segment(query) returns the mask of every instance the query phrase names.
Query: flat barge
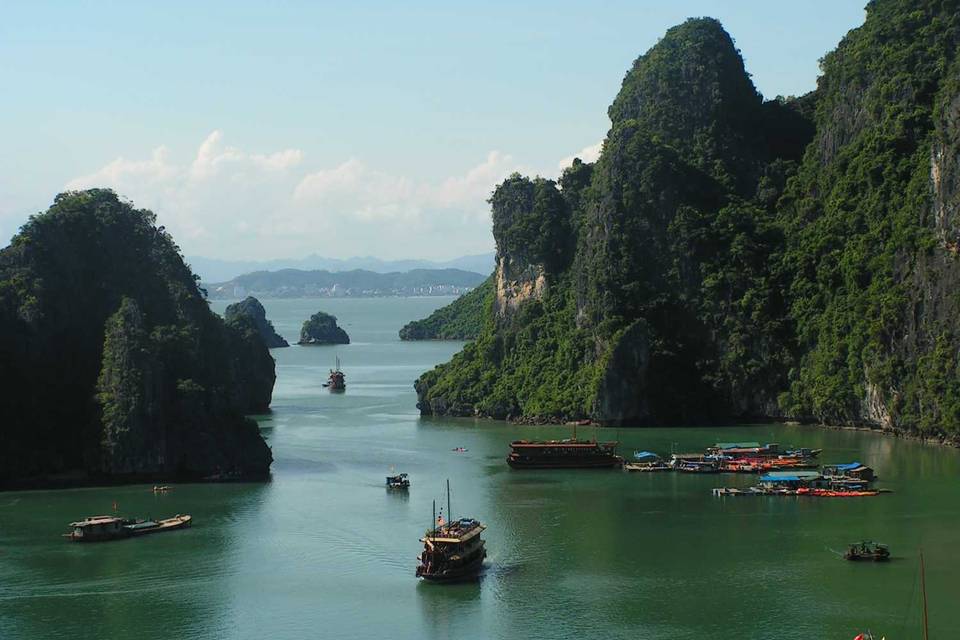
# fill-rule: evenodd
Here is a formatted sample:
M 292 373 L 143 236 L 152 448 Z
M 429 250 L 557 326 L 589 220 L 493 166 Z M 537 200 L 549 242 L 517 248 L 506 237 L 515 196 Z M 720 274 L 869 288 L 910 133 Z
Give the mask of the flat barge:
M 109 541 L 141 536 L 156 533 L 172 531 L 190 527 L 192 523 L 192 516 L 178 514 L 171 518 L 156 520 L 127 519 L 114 516 L 93 516 L 70 524 L 72 531 L 62 535 L 68 539 L 75 542 L 96 542 Z

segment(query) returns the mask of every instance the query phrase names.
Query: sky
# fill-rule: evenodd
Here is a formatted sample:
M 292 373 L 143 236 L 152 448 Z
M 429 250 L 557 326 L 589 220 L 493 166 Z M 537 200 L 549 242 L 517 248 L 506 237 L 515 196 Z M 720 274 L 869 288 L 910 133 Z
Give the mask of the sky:
M 734 39 L 757 88 L 766 97 L 800 95 L 816 87 L 820 58 L 863 21 L 865 0 L 778 0 L 574 2 L 342 2 L 95 2 L 7 0 L 0 2 L 0 244 L 5 244 L 29 215 L 45 210 L 61 190 L 108 186 L 137 206 L 152 209 L 186 254 L 224 259 L 267 259 L 305 256 L 448 259 L 493 249 L 488 198 L 494 186 L 513 171 L 555 178 L 574 156 L 593 161 L 610 124 L 606 112 L 633 60 L 653 46 L 668 28 L 696 15 L 717 17 Z

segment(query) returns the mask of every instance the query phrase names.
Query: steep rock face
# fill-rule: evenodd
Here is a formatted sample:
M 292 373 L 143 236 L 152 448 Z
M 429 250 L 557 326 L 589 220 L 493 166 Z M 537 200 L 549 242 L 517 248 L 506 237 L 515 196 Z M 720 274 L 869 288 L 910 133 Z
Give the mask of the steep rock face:
M 496 189 L 491 199 L 494 237 L 497 243 L 495 282 L 494 314 L 501 324 L 508 322 L 522 305 L 529 301 L 543 299 L 550 275 L 559 273 L 568 265 L 574 238 L 571 231 L 570 210 L 554 182 L 539 178 L 532 180 L 514 174 Z
M 791 315 L 796 324 L 801 355 L 783 402 L 789 412 L 814 416 L 826 422 L 865 423 L 882 427 L 944 434 L 960 432 L 960 387 L 957 381 L 960 331 L 956 290 L 960 275 L 956 254 L 958 59 L 960 32 L 957 2 L 920 1 L 909 4 L 880 0 L 870 3 L 865 24 L 851 32 L 823 62 L 823 75 L 818 83 L 817 135 L 782 206 L 788 241 L 785 264 L 791 273 Z
M 476 414 L 531 419 L 586 416 L 610 424 L 656 424 L 785 416 L 862 424 L 960 438 L 960 222 L 957 217 L 960 188 L 960 5 L 954 0 L 872 1 L 865 21 L 824 58 L 817 92 L 799 99 L 762 102 L 746 76 L 733 43 L 713 19 L 691 20 L 675 28 L 634 64 L 609 112 L 612 124 L 596 166 L 574 165 L 560 179 L 575 258 L 544 270 L 546 287 L 510 308 L 505 294 L 500 308 L 512 309 L 451 362 L 423 375 L 418 385 L 422 407 L 471 407 Z M 525 265 L 546 265 L 529 257 L 537 234 L 509 243 L 495 223 L 499 258 Z M 532 231 L 543 218 L 528 202 L 517 198 L 513 218 Z M 520 297 L 536 281 L 529 274 Z
M 701 18 L 671 29 L 659 43 L 636 61 L 609 111 L 612 124 L 596 166 L 575 162 L 561 177 L 558 190 L 551 182 L 511 176 L 491 198 L 498 262 L 494 325 L 449 365 L 423 375 L 418 384 L 421 411 L 437 413 L 438 407 L 471 407 L 480 415 L 534 419 L 590 418 L 609 424 L 664 424 L 758 414 L 775 402 L 790 358 L 781 340 L 787 330 L 778 278 L 766 271 L 777 250 L 773 208 L 812 131 L 802 112 L 789 102 L 763 103 L 747 76 L 731 39 L 715 20 Z
M 501 320 L 508 320 L 521 305 L 531 300 L 539 300 L 543 297 L 547 284 L 547 279 L 542 267 L 538 265 L 525 264 L 521 261 L 515 261 L 508 256 L 497 257 L 497 267 L 495 273 L 495 282 L 494 311 L 497 318 Z
M 32 217 L 8 247 L 0 251 L 0 371 L 6 386 L 0 402 L 0 484 L 57 482 L 63 473 L 79 481 L 157 477 L 194 478 L 220 472 L 239 477 L 262 477 L 268 473 L 272 457 L 255 424 L 242 416 L 256 405 L 264 409 L 272 390 L 273 363 L 261 342 L 255 352 L 233 350 L 241 339 L 212 312 L 169 235 L 156 226 L 153 214 L 120 201 L 112 191 L 96 190 L 60 194 L 47 212 Z
M 350 340 L 346 332 L 338 326 L 336 317 L 319 311 L 314 314 L 303 324 L 298 344 L 305 345 L 349 344 Z
M 249 296 L 242 301 L 227 306 L 223 317 L 227 323 L 235 322 L 241 317 L 245 317 L 251 322 L 267 348 L 289 347 L 288 342 L 276 332 L 271 322 L 267 319 L 265 310 L 261 303 L 255 297 Z
M 955 64 L 952 72 L 947 76 L 935 114 L 935 136 L 931 147 L 930 174 L 933 199 L 934 224 L 942 246 L 955 254 L 960 253 L 960 64 Z
M 123 298 L 118 311 L 107 320 L 105 333 L 103 359 L 97 386 L 97 400 L 101 406 L 103 427 L 102 468 L 104 472 L 111 474 L 156 473 L 163 470 L 167 453 L 166 435 L 162 429 L 161 386 L 162 375 L 156 369 L 160 363 L 149 351 L 149 343 L 139 306 L 132 298 Z

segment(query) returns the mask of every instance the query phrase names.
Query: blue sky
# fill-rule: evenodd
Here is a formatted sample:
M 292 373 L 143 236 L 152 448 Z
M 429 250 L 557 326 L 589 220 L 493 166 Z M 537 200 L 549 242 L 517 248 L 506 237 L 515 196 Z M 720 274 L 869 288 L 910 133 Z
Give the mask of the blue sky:
M 733 36 L 757 87 L 767 97 L 804 93 L 815 87 L 819 58 L 863 20 L 863 1 L 487 2 L 466 5 L 450 2 L 235 2 L 4 2 L 0 10 L 0 240 L 5 243 L 29 214 L 46 208 L 58 191 L 95 185 L 110 186 L 139 205 L 154 209 L 188 255 L 261 259 L 307 255 L 446 258 L 489 250 L 493 245 L 485 199 L 493 185 L 514 170 L 556 177 L 561 161 L 600 142 L 610 124 L 605 113 L 632 61 L 655 43 L 667 28 L 692 16 L 716 16 Z

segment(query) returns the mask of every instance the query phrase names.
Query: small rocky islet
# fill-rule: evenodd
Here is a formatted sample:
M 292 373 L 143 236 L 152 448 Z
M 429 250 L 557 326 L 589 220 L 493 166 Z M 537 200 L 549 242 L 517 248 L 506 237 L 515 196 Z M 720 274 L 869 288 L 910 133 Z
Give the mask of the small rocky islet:
M 350 344 L 350 337 L 342 328 L 338 326 L 336 317 L 319 310 L 303 323 L 298 344 L 304 346 L 312 346 L 342 344 Z

